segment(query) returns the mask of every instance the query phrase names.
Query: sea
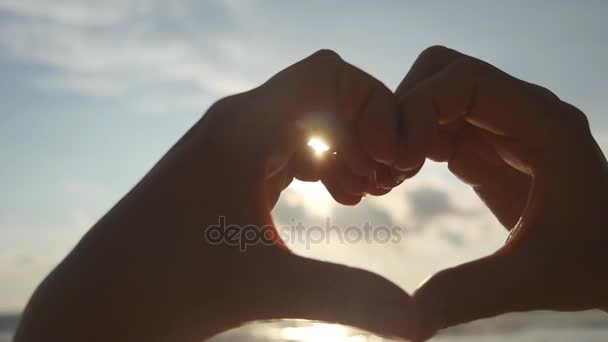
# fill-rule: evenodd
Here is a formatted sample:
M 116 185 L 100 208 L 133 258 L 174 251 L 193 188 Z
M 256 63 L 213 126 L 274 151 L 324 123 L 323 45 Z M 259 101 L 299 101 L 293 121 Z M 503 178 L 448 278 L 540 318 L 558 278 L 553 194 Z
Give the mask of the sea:
M 516 341 L 521 342 L 559 342 L 572 341 L 591 342 L 608 341 L 608 313 L 597 311 L 586 311 L 574 313 L 540 312 L 509 314 L 495 318 L 482 320 L 448 329 L 436 336 L 430 341 L 443 342 L 485 341 L 490 342 Z M 389 342 L 389 340 L 347 327 L 339 325 L 297 320 L 280 320 L 282 321 L 256 322 L 215 336 L 209 341 L 216 342 L 252 342 L 273 341 L 308 342 Z M 10 342 L 19 319 L 19 315 L 0 315 L 0 342 Z

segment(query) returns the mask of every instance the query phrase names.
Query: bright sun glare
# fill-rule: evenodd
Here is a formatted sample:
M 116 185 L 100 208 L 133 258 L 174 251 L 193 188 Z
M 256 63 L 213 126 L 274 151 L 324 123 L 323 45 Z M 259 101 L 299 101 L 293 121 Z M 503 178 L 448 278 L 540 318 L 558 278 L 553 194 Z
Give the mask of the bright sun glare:
M 320 138 L 318 137 L 311 137 L 307 145 L 311 147 L 316 155 L 320 155 L 329 150 L 329 146 Z
M 368 340 L 363 336 L 350 334 L 347 328 L 339 325 L 319 323 L 314 323 L 309 326 L 301 327 L 289 327 L 281 329 L 281 338 L 289 341 L 308 342 L 363 342 Z
M 297 204 L 292 202 L 292 205 L 303 205 L 312 212 L 320 216 L 328 215 L 328 209 L 332 207 L 332 199 L 321 182 L 305 182 L 294 180 L 289 187 L 295 191 L 298 199 Z M 329 150 L 329 146 L 324 140 L 317 136 L 313 136 L 309 140 L 307 144 L 311 149 L 315 156 L 321 157 L 320 156 Z

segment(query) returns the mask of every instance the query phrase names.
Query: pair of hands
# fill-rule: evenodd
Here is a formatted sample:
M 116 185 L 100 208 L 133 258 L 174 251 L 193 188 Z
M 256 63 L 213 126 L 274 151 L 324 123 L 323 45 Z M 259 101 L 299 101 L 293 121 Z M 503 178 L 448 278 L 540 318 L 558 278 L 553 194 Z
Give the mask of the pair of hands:
M 424 50 L 394 94 L 377 80 L 328 51 L 321 51 L 282 71 L 256 89 L 220 100 L 165 156 L 135 188 L 90 230 L 80 243 L 36 291 L 25 312 L 14 341 L 30 341 L 39 336 L 59 336 L 64 339 L 200 340 L 248 321 L 277 318 L 301 318 L 340 323 L 394 337 L 424 340 L 443 327 L 509 312 L 541 309 L 576 310 L 608 307 L 608 277 L 602 262 L 607 259 L 608 232 L 604 230 L 602 208 L 608 193 L 608 166 L 589 130 L 585 115 L 544 88 L 516 79 L 483 62 L 440 46 Z M 384 278 L 363 270 L 299 257 L 285 250 L 280 244 L 249 246 L 245 254 L 232 246 L 205 243 L 202 231 L 224 215 L 227 225 L 271 227 L 270 210 L 293 178 L 308 181 L 321 180 L 337 202 L 354 206 L 364 194 L 382 195 L 419 171 L 426 158 L 446 162 L 452 173 L 471 186 L 510 233 L 507 243 L 492 255 L 437 273 L 410 296 Z M 305 143 L 312 134 L 323 134 L 338 153 L 328 154 L 321 162 L 312 157 Z M 74 319 L 69 332 L 57 328 L 66 319 Z M 101 320 L 104 326 L 103 336 L 95 329 Z M 56 319 L 41 320 L 43 314 Z
M 272 205 L 294 176 L 302 180 L 321 180 L 336 200 L 344 204 L 357 204 L 363 193 L 382 194 L 417 173 L 426 158 L 446 162 L 452 173 L 472 187 L 510 234 L 506 245 L 490 256 L 438 273 L 419 288 L 411 299 L 400 299 L 387 283 L 385 293 L 360 293 L 361 297 L 383 301 L 408 303 L 407 317 L 400 323 L 372 310 L 363 313 L 365 322 L 345 321 L 379 332 L 411 337 L 426 338 L 442 327 L 509 312 L 540 309 L 577 310 L 606 307 L 608 277 L 602 266 L 608 255 L 603 251 L 608 241 L 608 234 L 603 226 L 602 208 L 608 193 L 608 170 L 605 159 L 592 136 L 585 115 L 544 88 L 516 79 L 485 63 L 447 48 L 433 47 L 422 53 L 394 94 L 378 81 L 344 61 L 332 52 L 322 51 L 283 71 L 259 88 L 220 103 L 218 112 L 231 128 L 217 131 L 218 139 L 233 139 L 235 151 L 248 151 L 240 163 L 258 166 L 258 173 L 251 181 Z M 305 139 L 320 129 L 332 138 L 337 154 L 328 156 L 321 166 L 305 150 Z M 379 321 L 392 323 L 385 327 L 370 317 L 383 317 Z M 318 113 L 334 115 L 322 121 L 317 117 Z M 236 117 L 225 117 L 225 112 L 234 112 Z M 242 122 L 242 130 L 231 125 Z M 381 285 L 371 278 L 365 282 Z M 416 327 L 409 327 L 407 322 L 416 322 Z M 346 285 L 343 292 L 354 285 Z

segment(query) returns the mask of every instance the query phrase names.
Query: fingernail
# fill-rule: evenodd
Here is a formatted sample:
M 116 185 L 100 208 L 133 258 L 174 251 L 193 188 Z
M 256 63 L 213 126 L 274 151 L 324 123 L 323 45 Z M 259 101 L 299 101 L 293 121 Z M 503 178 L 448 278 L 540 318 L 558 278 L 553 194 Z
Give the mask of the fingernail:
M 397 170 L 393 168 L 391 171 L 392 176 L 395 183 L 398 185 L 404 182 L 408 177 L 408 173 L 400 172 Z

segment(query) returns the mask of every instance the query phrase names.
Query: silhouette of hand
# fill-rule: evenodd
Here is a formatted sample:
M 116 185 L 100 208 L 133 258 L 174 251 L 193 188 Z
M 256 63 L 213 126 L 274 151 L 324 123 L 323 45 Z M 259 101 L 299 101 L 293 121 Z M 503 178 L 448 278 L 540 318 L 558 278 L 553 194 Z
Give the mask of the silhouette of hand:
M 446 162 L 452 173 L 471 186 L 510 233 L 507 243 L 492 255 L 437 273 L 421 286 L 413 296 L 423 323 L 421 338 L 429 337 L 438 329 L 464 322 L 509 312 L 543 309 L 560 310 L 578 310 L 607 307 L 608 276 L 605 271 L 605 262 L 608 258 L 608 232 L 605 228 L 603 210 L 608 196 L 608 168 L 605 158 L 591 135 L 585 115 L 575 107 L 562 101 L 547 89 L 515 78 L 488 64 L 444 47 L 432 47 L 422 53 L 396 92 L 404 116 L 407 160 L 403 165 L 419 165 L 425 157 Z
M 601 226 L 601 210 L 608 188 L 607 162 L 592 137 L 584 114 L 543 88 L 516 79 L 487 64 L 446 48 L 436 47 L 423 52 L 394 95 L 383 84 L 349 64 L 331 51 L 321 51 L 279 73 L 260 87 L 219 101 L 108 214 L 104 216 L 37 290 L 24 313 L 14 341 L 18 342 L 45 339 L 70 341 L 91 340 L 200 340 L 252 320 L 279 318 L 301 318 L 348 324 L 386 336 L 427 338 L 443 327 L 512 311 L 541 309 L 574 310 L 607 307 L 607 276 L 602 273 L 608 234 Z M 447 162 L 451 171 L 475 190 L 510 233 L 508 244 L 492 255 L 436 274 L 415 293 L 414 300 L 389 281 L 366 271 L 295 256 L 278 241 L 269 212 L 294 177 L 306 181 L 321 180 L 339 203 L 355 205 L 364 193 L 382 195 L 419 171 L 426 157 Z M 322 135 L 333 149 L 321 157 L 313 155 L 306 146 L 309 136 Z M 205 234 L 220 221 L 242 235 L 223 235 L 219 242 Z M 269 234 L 251 240 L 245 236 L 246 226 Z
M 332 51 L 321 51 L 284 70 L 256 89 L 224 99 L 213 105 L 203 117 L 120 202 L 91 229 L 74 250 L 41 285 L 28 304 L 15 338 L 16 342 L 44 340 L 79 341 L 154 341 L 175 340 L 198 341 L 251 320 L 279 318 L 298 318 L 343 323 L 380 334 L 405 338 L 410 336 L 411 300 L 407 294 L 388 280 L 367 271 L 296 256 L 285 249 L 278 240 L 269 214 L 280 193 L 294 177 L 306 180 L 321 180 L 337 200 L 348 205 L 357 203 L 364 192 L 385 193 L 387 184 L 394 185 L 389 167 L 397 150 L 397 103 L 393 93 L 378 81 L 347 63 Z M 308 136 L 324 135 L 336 152 L 315 159 L 306 146 Z M 207 233 L 220 222 L 225 225 L 219 236 Z M 262 229 L 271 236 L 247 236 Z
M 377 80 L 344 61 L 334 52 L 322 50 L 277 74 L 261 86 L 248 92 L 226 98 L 215 104 L 180 144 L 192 144 L 192 149 L 187 156 L 204 155 L 205 178 L 219 184 L 214 192 L 214 216 L 225 216 L 227 225 L 267 227 L 270 236 L 274 233 L 270 212 L 282 190 L 286 188 L 294 177 L 306 181 L 321 180 L 336 200 L 344 204 L 356 204 L 367 191 L 379 194 L 389 191 L 376 183 L 376 170 L 387 171 L 397 152 L 397 103 L 393 93 Z M 297 256 L 280 247 L 278 242 L 273 245 L 260 243 L 248 245 L 245 253 L 220 246 L 206 247 L 207 259 L 222 260 L 222 267 L 230 269 L 232 278 L 215 280 L 241 294 L 233 299 L 221 296 L 222 306 L 229 306 L 230 326 L 247 320 L 277 318 L 302 318 L 347 324 L 380 334 L 407 338 L 411 329 L 406 324 L 411 321 L 410 297 L 395 285 L 377 275 L 365 271 Z M 323 136 L 333 150 L 323 155 L 315 155 L 307 145 L 308 137 Z M 394 185 L 391 173 L 385 183 Z

